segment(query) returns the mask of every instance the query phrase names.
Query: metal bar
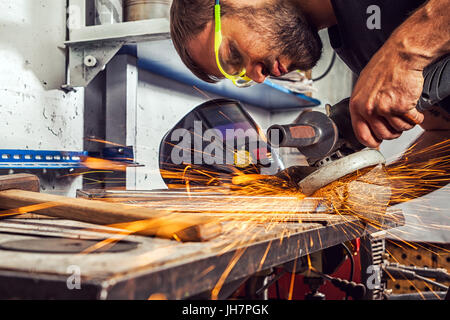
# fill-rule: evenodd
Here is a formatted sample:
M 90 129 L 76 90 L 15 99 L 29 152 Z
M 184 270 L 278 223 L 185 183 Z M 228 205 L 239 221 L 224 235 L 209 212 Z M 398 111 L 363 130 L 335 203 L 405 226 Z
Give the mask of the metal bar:
M 80 152 L 70 151 L 57 151 L 35 150 L 26 150 L 4 149 L 0 151 L 0 169 L 66 169 L 83 167 L 82 160 L 89 154 L 85 151 Z
M 131 146 L 131 148 L 136 147 L 136 126 L 137 104 L 138 71 L 137 66 L 137 59 L 129 55 L 118 55 L 111 60 L 106 69 L 106 120 L 105 124 L 106 130 L 105 136 L 107 141 L 122 145 Z M 124 186 L 128 189 L 136 189 L 136 168 L 128 168 L 126 172 L 113 176 L 116 178 L 124 178 Z

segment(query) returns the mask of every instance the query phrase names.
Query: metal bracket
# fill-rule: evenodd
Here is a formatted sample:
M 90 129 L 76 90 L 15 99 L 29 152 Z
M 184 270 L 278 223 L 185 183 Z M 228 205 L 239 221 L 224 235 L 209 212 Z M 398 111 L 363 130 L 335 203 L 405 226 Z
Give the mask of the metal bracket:
M 61 88 L 69 91 L 76 87 L 86 87 L 117 53 L 124 45 L 140 42 L 148 41 L 161 40 L 170 38 L 169 29 L 169 21 L 166 19 L 151 19 L 147 20 L 120 23 L 109 25 L 102 25 L 83 27 L 79 29 L 71 30 L 70 36 L 71 40 L 66 42 L 65 45 L 68 51 L 67 76 L 67 83 Z
M 120 49 L 123 46 L 124 42 L 110 42 L 101 42 L 81 45 L 77 46 L 69 47 L 69 64 L 68 68 L 69 82 L 65 88 L 82 87 L 87 86 L 115 55 Z

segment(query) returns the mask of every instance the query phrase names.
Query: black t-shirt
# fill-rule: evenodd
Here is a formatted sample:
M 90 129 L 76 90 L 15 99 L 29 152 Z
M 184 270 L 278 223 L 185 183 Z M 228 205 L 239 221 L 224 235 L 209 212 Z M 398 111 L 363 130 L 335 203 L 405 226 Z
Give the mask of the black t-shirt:
M 352 71 L 358 75 L 367 64 L 371 58 L 390 36 L 395 29 L 400 25 L 417 9 L 427 1 L 425 0 L 331 0 L 338 24 L 328 29 L 331 46 Z M 379 6 L 380 20 L 379 29 L 369 29 L 367 25 L 368 19 L 374 14 L 372 10 L 367 13 L 368 8 L 373 5 Z
M 331 0 L 331 1 L 338 24 L 328 29 L 330 44 L 339 56 L 356 75 L 360 73 L 397 27 L 401 25 L 412 13 L 424 4 L 428 0 Z M 417 106 L 420 112 L 432 105 L 438 104 L 450 113 L 450 53 L 425 68 L 424 73 L 424 90 Z M 380 22 L 377 28 L 368 28 L 368 20 L 370 20 L 369 26 L 373 26 L 374 20 L 370 19 L 374 14 L 373 9 L 367 10 L 372 5 L 377 6 Z

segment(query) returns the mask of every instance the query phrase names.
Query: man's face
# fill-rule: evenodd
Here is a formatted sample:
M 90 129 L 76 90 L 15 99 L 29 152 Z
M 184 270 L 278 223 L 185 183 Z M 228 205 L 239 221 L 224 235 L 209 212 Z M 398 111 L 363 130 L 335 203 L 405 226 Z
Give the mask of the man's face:
M 305 70 L 311 69 L 321 57 L 322 44 L 317 32 L 299 11 L 297 7 L 289 1 L 275 0 L 244 7 L 238 2 L 235 8 L 222 17 L 222 31 L 223 39 L 221 51 L 225 52 L 225 58 L 240 59 L 245 67 L 247 76 L 256 82 L 262 83 L 268 75 L 276 77 L 298 69 Z M 206 72 L 219 78 L 224 78 L 217 66 L 214 51 L 214 22 L 210 21 L 204 30 L 188 43 L 188 51 L 196 63 Z

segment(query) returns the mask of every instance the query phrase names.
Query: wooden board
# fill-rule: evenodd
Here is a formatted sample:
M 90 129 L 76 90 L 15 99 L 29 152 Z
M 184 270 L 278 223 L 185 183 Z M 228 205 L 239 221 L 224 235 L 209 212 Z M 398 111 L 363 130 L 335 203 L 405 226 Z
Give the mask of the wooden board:
M 135 233 L 166 238 L 171 238 L 175 237 L 184 241 L 203 241 L 218 235 L 220 231 L 220 226 L 210 219 L 199 216 L 188 216 L 170 211 L 163 208 L 159 209 L 150 209 L 122 204 L 90 200 L 69 198 L 61 196 L 12 189 L 10 190 L 0 191 L 0 207 L 10 211 L 5 214 L 31 212 L 56 217 L 104 225 L 114 225 L 121 228 L 133 228 Z M 137 224 L 132 226 L 131 222 L 142 221 L 142 225 Z M 134 230 L 135 226 L 139 230 Z

